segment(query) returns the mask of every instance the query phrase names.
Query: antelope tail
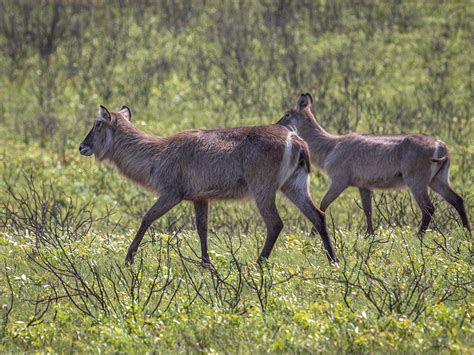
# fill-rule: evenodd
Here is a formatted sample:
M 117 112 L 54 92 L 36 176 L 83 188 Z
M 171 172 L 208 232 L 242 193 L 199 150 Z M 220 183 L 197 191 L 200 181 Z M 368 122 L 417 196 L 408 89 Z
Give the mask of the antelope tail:
M 308 144 L 302 139 L 298 136 L 296 134 L 295 139 L 299 143 L 301 150 L 300 152 L 299 163 L 300 166 L 304 166 L 306 171 L 310 174 L 311 168 L 310 152 L 309 149 Z
M 446 154 L 445 156 L 438 158 L 431 158 L 431 161 L 435 163 L 439 163 L 444 161 L 448 159 L 448 157 Z
M 433 156 L 431 159 L 432 164 L 431 167 L 431 178 L 432 178 L 437 174 L 444 164 L 445 161 L 449 159 L 448 151 L 446 145 L 442 142 L 438 140 L 437 140 Z M 442 154 L 445 154 L 442 156 L 438 156 Z
M 433 155 L 432 159 L 431 157 L 431 162 L 438 163 L 445 161 L 447 158 L 448 160 L 448 153 L 447 148 L 445 144 L 439 140 L 436 141 L 435 149 Z M 444 156 L 438 156 L 442 154 L 443 154 L 443 150 L 444 152 Z

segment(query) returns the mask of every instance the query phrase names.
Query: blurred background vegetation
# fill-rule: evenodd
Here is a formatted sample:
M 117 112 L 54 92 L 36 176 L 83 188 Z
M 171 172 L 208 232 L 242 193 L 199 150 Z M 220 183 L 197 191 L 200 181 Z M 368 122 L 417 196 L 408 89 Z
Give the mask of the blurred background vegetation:
M 157 132 L 168 133 L 193 127 L 219 127 L 229 125 L 267 123 L 274 122 L 284 110 L 293 105 L 296 97 L 302 91 L 311 91 L 317 100 L 315 108 L 323 124 L 333 131 L 407 132 L 414 131 L 438 135 L 454 144 L 464 142 L 471 132 L 468 128 L 473 94 L 472 23 L 474 13 L 472 3 L 464 1 L 264 1 L 114 1 L 105 3 L 93 1 L 6 1 L 1 2 L 0 16 L 2 91 L 1 120 L 16 130 L 23 141 L 36 138 L 46 142 L 56 135 L 69 139 L 78 133 L 78 128 L 89 125 L 99 103 L 115 107 L 126 103 L 134 109 L 137 119 L 146 121 Z M 31 132 L 32 121 L 38 129 Z
M 38 255 L 49 260 L 46 255 L 72 257 L 60 248 L 63 234 L 81 244 L 71 252 L 85 271 L 85 283 L 93 283 L 94 270 L 87 268 L 90 257 L 109 271 L 108 262 L 122 263 L 126 248 L 143 214 L 153 202 L 153 197 L 125 180 L 110 167 L 79 156 L 77 147 L 89 130 L 101 103 L 113 110 L 127 104 L 133 110 L 133 123 L 146 132 L 165 135 L 192 128 L 211 128 L 274 123 L 291 107 L 300 93 L 310 91 L 315 99 L 313 110 L 324 127 L 332 133 L 362 132 L 373 133 L 426 133 L 448 142 L 452 152 L 452 179 L 455 189 L 465 197 L 468 210 L 472 212 L 474 139 L 473 132 L 474 6 L 472 1 L 329 0 L 262 0 L 212 1 L 206 0 L 106 1 L 1 0 L 0 7 L 0 132 L 2 136 L 2 236 L 0 253 L 5 259 L 1 298 L 4 304 L 3 350 L 31 350 L 66 343 L 73 349 L 91 350 L 84 341 L 81 347 L 58 337 L 58 329 L 77 331 L 69 317 L 79 312 L 76 306 L 55 299 L 56 314 L 46 305 L 44 283 L 62 284 L 51 270 L 38 267 Z M 351 280 L 350 268 L 362 270 L 362 256 L 347 262 L 339 280 L 320 279 L 315 289 L 305 282 L 317 273 L 332 275 L 319 246 L 310 247 L 307 222 L 288 205 L 280 202 L 285 228 L 272 258 L 284 286 L 264 307 L 250 280 L 231 312 L 212 299 L 182 310 L 190 291 L 176 294 L 175 305 L 167 307 L 159 317 L 163 327 L 185 314 L 195 316 L 196 335 L 182 336 L 193 330 L 185 325 L 170 330 L 165 344 L 151 331 L 151 343 L 173 349 L 229 351 L 227 343 L 202 338 L 201 314 L 211 311 L 213 321 L 224 314 L 225 318 L 252 308 L 274 313 L 275 324 L 260 313 L 249 318 L 249 334 L 238 335 L 264 349 L 306 351 L 313 349 L 366 350 L 373 346 L 394 346 L 401 350 L 407 340 L 407 349 L 469 349 L 465 320 L 472 315 L 472 303 L 465 298 L 473 293 L 460 287 L 452 294 L 462 300 L 447 307 L 437 288 L 427 302 L 443 305 L 425 314 L 424 307 L 407 316 L 403 308 L 378 309 L 367 297 L 357 298 L 354 286 L 364 290 L 366 279 Z M 237 255 L 248 261 L 255 260 L 263 238 L 264 227 L 251 204 L 225 205 L 218 203 L 212 207 L 210 220 L 212 256 L 236 278 L 241 271 L 233 253 L 229 254 L 229 239 L 252 235 Z M 438 198 L 433 237 L 432 267 L 465 261 L 456 267 L 469 282 L 471 243 L 459 226 L 456 213 Z M 404 234 L 413 248 L 420 248 L 413 234 L 420 214 L 407 193 L 376 193 L 374 219 L 383 237 L 394 228 L 398 247 Z M 346 191 L 328 211 L 331 234 L 336 238 L 339 252 L 350 252 L 366 226 L 356 192 Z M 182 205 L 153 225 L 150 248 L 164 249 L 154 243 L 175 232 L 197 248 L 191 207 Z M 116 332 L 98 340 L 119 350 L 133 349 L 136 334 L 148 334 L 141 319 L 128 319 L 136 301 L 133 296 L 121 298 L 125 311 Z M 329 319 L 336 313 L 342 317 L 326 338 L 306 338 L 312 332 L 309 321 L 293 318 L 298 299 L 302 308 Z M 269 339 L 251 329 L 276 331 L 279 318 L 299 332 L 294 339 Z M 381 259 L 373 259 L 396 270 L 405 270 L 406 250 L 400 249 L 396 264 L 379 240 Z M 312 175 L 312 196 L 318 204 L 327 186 L 326 178 L 319 173 Z M 343 294 L 353 292 L 357 310 L 364 309 L 373 320 L 361 326 Z M 73 226 L 82 209 L 91 209 L 89 229 L 78 235 Z M 206 277 L 198 267 L 190 274 L 178 257 L 176 275 Z M 44 255 L 34 248 L 52 238 L 59 238 Z M 95 335 L 105 330 L 85 317 L 84 321 Z M 397 283 L 395 279 L 377 290 L 382 295 Z M 311 259 L 303 276 L 298 271 L 305 258 Z M 367 332 L 357 348 L 357 327 Z M 429 287 L 443 278 L 423 279 Z M 307 304 L 316 293 L 322 304 Z M 51 320 L 51 328 L 37 326 L 45 319 Z M 243 327 L 247 318 L 230 319 Z M 189 244 L 181 247 L 195 260 Z M 275 304 L 277 298 L 288 297 L 286 304 Z M 438 327 L 422 328 L 434 319 Z M 392 325 L 386 315 L 398 314 Z M 371 243 L 359 247 L 370 252 Z M 404 276 L 416 275 L 416 267 Z M 154 254 L 144 247 L 148 259 Z M 347 288 L 338 289 L 342 279 Z M 227 325 L 230 334 L 237 328 Z M 414 301 L 407 296 L 407 307 Z M 92 240 L 101 239 L 98 247 Z

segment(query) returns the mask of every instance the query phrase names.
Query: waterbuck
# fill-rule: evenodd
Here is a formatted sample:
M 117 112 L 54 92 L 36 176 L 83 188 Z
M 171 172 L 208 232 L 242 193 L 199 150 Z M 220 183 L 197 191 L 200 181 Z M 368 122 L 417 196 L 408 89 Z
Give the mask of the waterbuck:
M 440 195 L 458 211 L 464 228 L 471 230 L 462 197 L 452 190 L 449 181 L 450 158 L 447 145 L 438 139 L 424 135 L 380 135 L 358 134 L 336 135 L 330 134 L 323 129 L 314 116 L 311 110 L 313 100 L 310 93 L 299 95 L 295 108 L 287 112 L 277 123 L 289 127 L 294 127 L 299 135 L 307 142 L 310 148 L 312 162 L 330 177 L 330 185 L 319 207 L 323 212 L 349 185 L 359 188 L 363 208 L 367 219 L 367 233 L 373 234 L 371 198 L 373 189 L 380 189 L 384 190 L 408 187 L 413 195 L 422 212 L 422 218 L 419 230 L 420 237 L 425 233 L 435 209 L 428 195 L 428 186 Z
M 283 226 L 275 204 L 276 193 L 279 189 L 310 220 L 322 239 L 329 261 L 337 261 L 326 227 L 325 215 L 313 205 L 308 189 L 310 165 L 309 149 L 306 143 L 293 132 L 282 126 L 275 125 L 207 130 L 190 130 L 166 137 L 161 137 L 145 134 L 134 127 L 130 121 L 132 112 L 125 105 L 121 110 L 113 112 L 100 105 L 99 116 L 95 121 L 93 127 L 79 147 L 80 153 L 86 156 L 94 155 L 98 161 L 109 160 L 125 176 L 158 194 L 158 200 L 145 215 L 126 256 L 126 263 L 133 263 L 135 253 L 146 231 L 152 223 L 182 201 L 188 200 L 193 202 L 196 216 L 196 225 L 200 239 L 203 265 L 207 267 L 210 263 L 207 246 L 209 200 L 253 198 L 267 228 L 266 240 L 258 261 L 268 258 Z

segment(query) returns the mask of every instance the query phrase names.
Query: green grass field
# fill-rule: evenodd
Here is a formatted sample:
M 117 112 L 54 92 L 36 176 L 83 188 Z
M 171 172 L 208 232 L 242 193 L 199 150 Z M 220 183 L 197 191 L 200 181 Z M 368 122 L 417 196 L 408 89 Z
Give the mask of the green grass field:
M 407 191 L 376 193 L 374 203 L 375 236 L 365 236 L 365 219 L 356 190 L 349 189 L 328 208 L 327 221 L 340 261 L 336 267 L 328 264 L 319 238 L 311 238 L 309 222 L 280 196 L 277 204 L 285 225 L 268 263 L 260 267 L 256 262 L 265 237 L 265 227 L 251 201 L 211 204 L 209 230 L 210 252 L 215 271 L 203 269 L 199 263 L 199 242 L 191 204 L 183 203 L 155 223 L 147 233 L 132 268 L 124 265 L 125 254 L 145 212 L 156 198 L 119 175 L 113 167 L 79 155 L 78 146 L 91 127 L 100 103 L 112 109 L 127 105 L 133 110 L 133 122 L 143 131 L 163 136 L 190 128 L 210 128 L 275 123 L 294 103 L 301 92 L 310 91 L 316 99 L 312 109 L 329 132 L 422 133 L 436 136 L 451 146 L 451 185 L 464 197 L 471 223 L 474 197 L 473 72 L 473 1 L 277 1 L 206 2 L 188 1 L 89 3 L 8 0 L 0 3 L 0 133 L 4 140 L 1 148 L 0 243 L 0 352 L 196 352 L 213 353 L 288 352 L 447 352 L 470 353 L 474 352 L 472 236 L 462 228 L 456 211 L 437 195 L 431 194 L 436 207 L 434 222 L 422 241 L 415 236 L 421 214 Z M 329 183 L 320 172 L 311 173 L 311 194 L 318 205 Z

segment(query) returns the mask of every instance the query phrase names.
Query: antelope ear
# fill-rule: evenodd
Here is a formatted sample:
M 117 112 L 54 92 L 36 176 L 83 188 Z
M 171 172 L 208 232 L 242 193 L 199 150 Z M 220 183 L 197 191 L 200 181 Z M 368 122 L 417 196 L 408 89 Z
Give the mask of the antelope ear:
M 314 102 L 312 95 L 308 92 L 307 91 L 306 95 L 308 99 L 309 103 L 309 105 L 308 103 L 309 107 L 311 107 L 313 102 Z
M 305 94 L 301 94 L 298 98 L 295 108 L 295 110 L 300 112 L 307 108 L 310 104 L 310 100 L 308 96 Z
M 132 113 L 129 107 L 124 105 L 120 110 L 119 113 L 125 118 L 129 121 L 131 121 Z
M 103 119 L 110 120 L 111 118 L 111 117 L 110 113 L 106 107 L 102 105 L 100 105 L 99 109 L 99 113 L 100 117 L 105 118 Z

